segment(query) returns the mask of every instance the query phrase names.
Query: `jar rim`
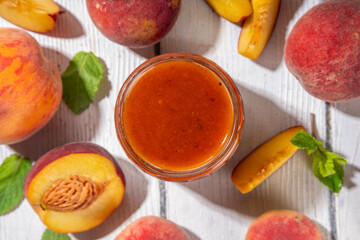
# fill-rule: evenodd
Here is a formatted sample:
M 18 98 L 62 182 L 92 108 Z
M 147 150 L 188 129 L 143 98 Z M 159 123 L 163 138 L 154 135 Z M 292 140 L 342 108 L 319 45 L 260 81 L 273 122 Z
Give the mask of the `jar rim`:
M 207 176 L 224 165 L 231 157 L 235 151 L 240 141 L 244 120 L 243 102 L 239 91 L 230 76 L 221 68 L 217 64 L 206 58 L 198 55 L 187 53 L 167 53 L 152 58 L 139 65 L 128 77 L 125 81 L 120 90 L 116 101 L 115 110 L 115 127 L 119 141 L 128 157 L 141 169 L 145 172 L 162 180 L 171 181 L 189 181 Z M 187 61 L 196 63 L 204 67 L 212 72 L 219 78 L 226 88 L 232 104 L 234 118 L 231 132 L 220 152 L 209 161 L 202 165 L 193 169 L 176 171 L 163 169 L 148 162 L 139 156 L 132 147 L 126 136 L 123 119 L 123 108 L 127 95 L 139 79 L 151 68 L 159 64 L 171 61 Z

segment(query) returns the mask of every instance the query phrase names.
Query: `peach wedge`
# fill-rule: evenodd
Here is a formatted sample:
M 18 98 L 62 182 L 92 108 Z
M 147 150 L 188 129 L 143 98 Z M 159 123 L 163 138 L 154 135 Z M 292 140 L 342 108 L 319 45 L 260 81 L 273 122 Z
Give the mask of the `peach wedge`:
M 118 207 L 122 200 L 125 189 L 125 180 L 124 175 L 112 156 L 103 148 L 95 144 L 78 142 L 80 143 L 73 143 L 58 147 L 47 153 L 36 162 L 27 175 L 25 180 L 24 189 L 25 196 L 34 210 L 39 216 L 42 222 L 51 230 L 60 233 L 68 233 L 85 231 L 100 224 Z
M 217 14 L 226 19 L 232 22 L 237 23 L 241 21 L 247 17 L 253 12 L 252 9 L 251 5 L 250 0 L 206 0 L 207 2 Z
M 59 7 L 56 3 L 51 0 L 2 0 L 0 3 L 0 16 L 12 23 L 18 26 L 31 31 L 40 32 L 46 32 L 53 29 L 55 25 L 57 15 L 59 11 Z
M 253 10 L 253 14 L 248 17 L 244 22 L 240 35 L 238 45 L 238 52 L 242 55 L 253 60 L 257 60 L 258 59 L 270 38 L 277 18 L 280 5 L 280 0 L 251 0 Z
M 263 144 L 256 149 L 241 162 L 237 165 L 232 174 L 232 182 L 243 194 L 248 193 L 270 176 L 290 159 L 296 152 L 299 149 L 289 141 L 295 136 L 297 132 L 305 129 L 299 125 L 288 129 L 280 133 Z

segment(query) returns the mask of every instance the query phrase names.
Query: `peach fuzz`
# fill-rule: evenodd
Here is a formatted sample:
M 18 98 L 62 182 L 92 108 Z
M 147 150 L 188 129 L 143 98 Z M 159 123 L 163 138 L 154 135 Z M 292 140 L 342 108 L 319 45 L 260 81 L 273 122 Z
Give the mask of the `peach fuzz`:
M 96 226 L 103 222 L 120 204 L 124 195 L 125 187 L 125 179 L 122 171 L 111 154 L 101 147 L 94 144 L 81 142 L 64 145 L 56 148 L 42 156 L 34 165 L 26 176 L 24 187 L 24 193 L 26 198 L 41 220 L 49 229 L 60 233 L 79 232 L 87 230 Z
M 87 9 L 92 20 L 95 25 L 106 37 L 115 42 L 128 47 L 135 48 L 145 47 L 154 44 L 159 41 L 171 30 L 177 19 L 180 10 L 181 0 L 134 0 L 130 1 L 126 0 L 119 0 L 115 1 L 111 0 L 87 0 Z
M 185 231 L 174 223 L 170 221 L 160 217 L 150 216 L 146 216 L 148 217 L 143 217 L 133 222 L 128 226 L 117 236 L 115 240 L 174 240 L 190 240 Z
M 287 210 L 272 210 L 263 214 L 253 221 L 250 226 L 247 233 L 245 240 L 272 240 L 276 239 L 281 240 L 324 240 L 319 229 L 311 220 L 302 214 L 295 211 Z
M 8 144 L 21 141 L 29 137 L 43 127 L 53 116 L 57 110 L 62 97 L 62 84 L 59 72 L 53 63 L 44 57 L 41 47 L 33 37 L 24 31 L 16 29 L 6 28 L 0 29 L 0 144 Z
M 315 97 L 328 102 L 338 102 L 351 100 L 360 97 L 360 7 L 360 0 L 328 0 L 317 5 L 312 8 L 300 18 L 293 28 L 286 42 L 284 60 L 290 72 L 297 78 L 304 88 L 308 92 Z

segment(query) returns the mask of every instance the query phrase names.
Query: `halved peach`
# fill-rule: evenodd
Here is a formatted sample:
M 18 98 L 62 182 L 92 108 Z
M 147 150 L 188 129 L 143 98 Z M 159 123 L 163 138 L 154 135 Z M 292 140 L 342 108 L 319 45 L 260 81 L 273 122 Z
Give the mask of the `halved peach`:
M 256 60 L 261 54 L 271 36 L 278 14 L 279 9 L 280 5 L 280 0 L 251 0 L 253 10 L 253 14 L 248 17 L 244 22 L 240 35 L 238 45 L 238 51 L 240 54 L 253 60 Z
M 248 0 L 206 0 L 208 4 L 212 7 L 215 12 L 222 17 L 232 22 L 237 23 L 241 21 L 247 17 L 253 12 L 250 1 Z
M 297 240 L 324 240 L 319 229 L 311 220 L 304 215 L 298 212 L 289 210 L 272 210 L 267 212 L 266 212 L 260 216 L 252 222 L 248 230 L 245 240 L 272 240 L 276 239 Z
M 40 32 L 46 32 L 53 29 L 55 25 L 57 15 L 59 11 L 59 7 L 56 3 L 51 0 L 2 0 L 0 3 L 0 16 L 12 23 L 18 26 L 26 29 L 31 31 Z
M 89 143 L 71 143 L 54 149 L 43 156 L 36 162 L 27 175 L 25 181 L 24 190 L 25 196 L 44 224 L 50 229 L 56 232 L 62 233 L 79 232 L 87 230 L 96 226 L 103 222 L 121 203 L 125 189 L 125 179 L 123 173 L 116 163 L 113 157 L 104 149 L 97 145 Z
M 247 156 L 244 160 L 237 165 L 232 174 L 232 183 L 243 193 L 248 193 L 270 176 L 290 159 L 296 152 L 299 149 L 289 141 L 295 136 L 297 132 L 305 129 L 299 125 L 288 129 L 280 133 L 266 142 L 264 143 Z
M 178 226 L 174 223 L 166 219 L 160 217 L 150 216 L 140 218 L 133 222 L 128 226 L 117 236 L 115 240 L 189 240 L 189 238 L 183 229 Z

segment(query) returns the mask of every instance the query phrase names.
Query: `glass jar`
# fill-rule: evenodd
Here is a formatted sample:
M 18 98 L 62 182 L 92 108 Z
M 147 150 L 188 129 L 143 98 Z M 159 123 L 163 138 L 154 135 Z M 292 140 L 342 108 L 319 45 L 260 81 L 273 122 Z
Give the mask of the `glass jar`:
M 171 181 L 188 181 L 201 178 L 211 174 L 225 164 L 231 157 L 239 144 L 244 122 L 244 116 L 242 98 L 235 84 L 228 74 L 213 62 L 201 56 L 185 53 L 170 53 L 151 58 L 142 64 L 132 72 L 123 85 L 118 95 L 115 108 L 115 125 L 118 138 L 128 157 L 139 167 L 144 171 L 162 180 Z M 171 169 L 156 164 L 139 151 L 135 149 L 129 138 L 130 129 L 126 133 L 126 126 L 124 122 L 125 114 L 124 115 L 125 104 L 129 95 L 140 80 L 145 78 L 149 72 L 158 67 L 167 65 L 166 63 L 174 64 L 195 65 L 201 69 L 205 68 L 216 76 L 219 86 L 225 87 L 231 103 L 232 115 L 232 123 L 229 127 L 227 137 L 223 139 L 219 151 L 201 164 L 189 169 Z M 170 66 L 169 70 L 163 73 L 170 79 L 169 75 L 173 66 Z M 148 107 L 146 111 L 152 111 L 152 108 Z M 160 105 L 163 100 L 158 100 Z M 171 154 L 168 154 L 170 159 L 171 162 Z M 157 147 L 155 142 L 153 147 Z M 199 95 L 201 91 L 199 87 Z

